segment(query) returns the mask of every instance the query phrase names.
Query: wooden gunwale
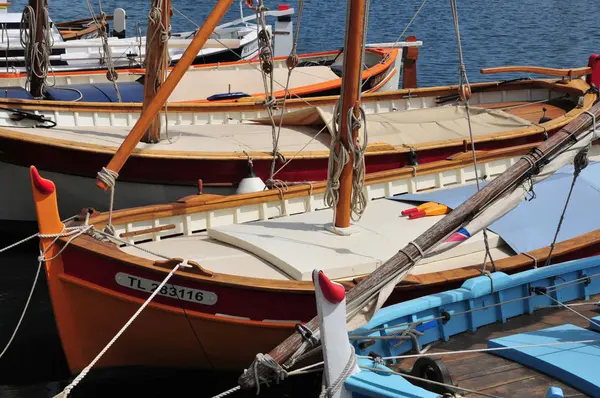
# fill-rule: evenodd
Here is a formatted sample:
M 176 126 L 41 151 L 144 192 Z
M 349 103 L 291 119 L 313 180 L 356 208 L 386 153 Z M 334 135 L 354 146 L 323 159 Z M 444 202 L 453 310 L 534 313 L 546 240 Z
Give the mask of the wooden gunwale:
M 559 85 L 546 81 L 531 81 L 505 84 L 502 88 L 512 90 L 532 88 L 532 83 L 536 83 L 533 87 L 554 89 L 558 91 L 578 95 L 584 95 L 584 106 L 574 108 L 564 115 L 542 124 L 512 131 L 489 134 L 475 138 L 473 142 L 478 143 L 506 140 L 513 138 L 521 138 L 552 131 L 566 124 L 588 109 L 596 98 L 596 94 L 586 93 L 588 85 L 583 81 L 577 80 L 564 85 Z M 53 138 L 36 136 L 0 127 L 0 137 L 8 139 L 80 151 L 114 155 L 116 148 L 100 145 L 94 145 Z M 160 159 L 232 160 L 248 159 L 245 153 L 230 152 L 160 151 L 148 149 L 134 149 L 132 157 Z M 363 102 L 404 98 L 407 94 L 413 97 L 430 96 L 434 94 L 447 94 L 456 90 L 456 85 L 442 89 L 438 87 L 409 90 L 399 90 L 395 92 L 367 94 L 361 97 Z M 369 145 L 366 156 L 385 155 L 405 153 L 410 151 L 410 147 L 375 144 Z M 460 138 L 416 144 L 412 147 L 418 151 L 437 149 L 452 146 L 463 146 L 464 140 Z M 14 105 L 5 107 L 26 110 L 48 110 L 47 105 L 30 106 L 29 103 L 42 103 L 45 101 L 5 100 L 0 98 L 0 108 L 9 103 Z M 217 112 L 240 112 L 256 110 L 258 106 L 239 103 L 223 105 L 211 104 L 210 110 Z M 308 151 L 300 154 L 284 152 L 283 156 L 290 157 L 295 155 L 296 159 L 310 159 L 327 158 L 328 151 Z M 173 104 L 169 106 L 169 112 L 188 110 L 203 112 L 210 109 L 200 104 L 192 107 L 184 104 Z M 309 99 L 314 106 L 334 104 L 338 96 Z M 272 155 L 267 152 L 250 152 L 250 156 L 257 160 L 271 159 Z M 105 104 L 89 103 L 93 108 L 85 108 L 94 112 L 111 111 Z M 286 108 L 306 107 L 304 100 L 289 100 Z M 497 87 L 499 83 L 483 83 L 472 87 L 492 88 Z M 128 104 L 113 104 L 118 109 L 132 109 Z M 73 102 L 63 102 L 55 101 L 55 105 L 66 104 L 73 106 Z M 65 110 L 79 111 L 77 106 Z M 14 106 L 22 103 L 22 107 Z

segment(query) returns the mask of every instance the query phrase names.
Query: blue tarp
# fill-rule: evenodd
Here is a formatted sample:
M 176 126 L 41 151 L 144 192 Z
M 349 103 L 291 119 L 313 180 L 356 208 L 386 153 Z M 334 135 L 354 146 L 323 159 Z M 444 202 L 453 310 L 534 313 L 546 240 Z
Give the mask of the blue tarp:
M 550 177 L 534 186 L 535 197 L 531 200 L 522 202 L 519 206 L 491 225 L 489 229 L 500 236 L 517 253 L 526 252 L 550 245 L 554 237 L 560 217 L 565 204 L 573 176 L 573 166 L 566 166 Z M 557 241 L 564 241 L 600 228 L 600 213 L 597 208 L 600 204 L 600 163 L 594 163 L 583 170 L 577 181 L 573 191 Z M 475 193 L 477 189 L 475 185 L 465 186 L 415 194 L 405 194 L 392 197 L 389 199 L 407 202 L 427 202 L 432 201 L 444 204 L 451 208 L 455 208 Z

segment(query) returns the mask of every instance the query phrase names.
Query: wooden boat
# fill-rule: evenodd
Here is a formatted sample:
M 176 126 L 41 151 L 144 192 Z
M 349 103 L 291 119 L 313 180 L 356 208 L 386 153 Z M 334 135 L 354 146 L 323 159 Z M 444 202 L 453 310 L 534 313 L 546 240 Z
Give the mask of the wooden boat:
M 94 17 L 60 23 L 55 23 L 49 18 L 49 27 L 53 42 L 50 51 L 49 61 L 53 72 L 68 71 L 100 71 L 105 74 L 108 64 L 99 30 L 107 30 L 109 17 L 102 20 L 99 15 Z M 205 47 L 198 52 L 193 64 L 207 64 L 236 61 L 240 59 L 248 60 L 258 58 L 258 46 L 257 25 L 252 23 L 256 15 L 244 16 L 216 27 Z M 0 27 L 3 33 L 0 38 L 0 69 L 10 77 L 26 72 L 24 52 L 20 39 L 21 20 L 23 15 L 21 12 L 7 12 L 7 7 L 0 9 Z M 117 69 L 130 69 L 143 67 L 146 61 L 146 37 L 125 37 L 126 12 L 118 7 L 115 11 L 118 21 L 112 21 L 120 26 L 118 32 L 113 31 L 113 35 L 106 40 L 112 55 L 112 66 Z M 288 20 L 295 10 L 283 5 L 278 9 L 265 12 L 267 17 L 276 19 L 274 30 L 281 30 L 282 35 L 274 50 L 280 56 L 291 44 L 293 23 Z M 172 32 L 168 42 L 169 54 L 172 64 L 176 64 L 195 34 L 195 30 L 187 32 Z M 268 31 L 273 30 L 272 25 L 267 25 Z
M 322 370 L 324 383 L 321 393 L 337 398 L 348 398 L 356 396 L 417 397 L 439 397 L 443 395 L 521 396 L 555 398 L 567 396 L 599 396 L 600 382 L 594 366 L 599 356 L 600 319 L 596 309 L 600 291 L 600 256 L 507 275 L 500 272 L 467 280 L 460 288 L 422 297 L 381 309 L 366 326 L 349 332 L 346 325 L 346 304 L 344 286 L 330 281 L 320 270 L 313 271 L 324 361 L 297 370 L 287 369 L 290 377 L 303 369 Z
M 187 70 L 182 82 L 169 98 L 169 104 L 184 102 L 189 103 L 242 102 L 250 104 L 263 101 L 265 96 L 260 65 L 261 60 L 249 60 L 243 58 L 225 61 L 216 59 L 212 61 L 194 65 Z M 276 99 L 304 97 L 305 98 L 339 95 L 341 83 L 341 67 L 344 57 L 343 49 L 298 55 L 297 73 L 293 73 L 286 93 L 285 86 L 288 69 L 286 65 L 287 55 L 274 58 L 274 78 L 277 85 L 273 95 Z M 114 84 L 106 79 L 107 69 L 100 70 L 56 72 L 48 78 L 54 85 L 46 87 L 44 100 L 50 108 L 64 107 L 66 103 L 84 105 L 98 105 L 103 102 L 108 106 L 119 102 L 116 95 Z M 397 90 L 402 66 L 402 60 L 398 49 L 379 47 L 373 43 L 367 51 L 363 90 L 364 93 Z M 122 103 L 142 103 L 144 98 L 144 85 L 146 69 L 135 67 L 119 69 L 117 83 Z M 4 92 L 3 98 L 34 100 L 33 96 L 25 89 L 27 73 L 0 73 L 0 92 Z M 417 47 L 422 43 L 416 41 L 410 42 L 402 42 L 395 44 L 399 49 Z M 204 57 L 204 61 L 209 61 L 209 57 Z M 129 104 L 135 107 L 139 104 Z M 174 69 L 171 65 L 169 72 Z
M 101 362 L 100 366 L 135 365 L 236 369 L 244 368 L 256 352 L 270 348 L 293 330 L 295 324 L 308 320 L 314 313 L 314 291 L 311 283 L 302 277 L 293 278 L 266 254 L 261 257 L 255 247 L 252 254 L 215 239 L 216 232 L 236 226 L 228 224 L 258 220 L 246 225 L 272 223 L 273 228 L 265 232 L 275 244 L 284 244 L 289 237 L 276 237 L 279 229 L 289 230 L 302 225 L 308 230 L 315 228 L 323 247 L 331 243 L 318 229 L 330 216 L 323 203 L 324 183 L 307 186 L 292 187 L 286 192 L 267 191 L 262 193 L 221 198 L 208 195 L 188 198 L 178 203 L 114 212 L 112 221 L 118 237 L 169 257 L 189 259 L 195 267 L 176 274 L 165 294 L 157 297 Z M 76 373 L 90 361 L 170 270 L 173 263 L 134 249 L 106 243 L 83 234 L 66 245 L 69 238 L 62 238 L 48 255 L 64 249 L 56 259 L 48 262 L 46 269 L 58 327 L 71 370 Z M 460 285 L 467 278 L 480 275 L 484 250 L 482 238 L 478 235 L 465 251 L 461 249 L 424 263 L 396 289 L 390 300 L 395 302 Z M 366 189 L 375 197 L 459 182 L 460 178 L 474 180 L 473 170 L 467 155 L 453 159 L 416 167 L 417 177 L 412 177 L 412 169 L 370 175 Z M 545 263 L 549 250 L 548 246 L 516 255 L 489 231 L 496 270 L 511 273 Z M 40 231 L 47 234 L 58 233 L 62 228 L 56 207 L 56 194 L 51 183 L 39 178 L 32 172 Z M 552 257 L 554 263 L 600 253 L 600 232 L 594 231 L 557 244 Z M 383 199 L 371 201 L 365 217 L 376 212 L 378 204 L 396 206 L 381 215 L 388 218 L 395 213 L 393 230 L 418 232 L 444 216 L 409 221 L 398 217 L 399 212 L 412 206 Z M 527 146 L 516 149 L 479 153 L 480 165 L 492 177 L 503 171 L 532 147 Z M 349 288 L 364 278 L 365 271 L 358 271 L 354 276 L 335 278 Z M 94 214 L 88 222 L 100 231 L 107 222 L 108 214 Z M 390 243 L 386 239 L 380 259 L 397 250 L 402 241 Z M 339 263 L 349 261 L 353 252 L 341 247 L 336 251 Z M 313 223 L 309 224 L 298 216 L 281 216 L 312 210 Z M 391 229 L 380 216 L 365 225 L 379 224 L 380 231 Z M 362 232 L 363 245 L 353 241 L 355 251 L 374 243 Z M 187 295 L 179 299 L 167 296 L 172 292 Z M 67 226 L 81 225 L 84 215 Z M 228 344 L 223 344 L 223 336 L 228 336 Z M 152 345 L 151 354 L 143 348 Z M 157 333 L 147 334 L 152 327 Z M 103 311 L 89 311 L 100 307 Z M 44 239 L 46 245 L 53 239 Z
M 460 288 L 422 297 L 381 309 L 366 326 L 350 332 L 350 340 L 358 357 L 364 360 L 379 360 L 366 365 L 368 372 L 403 375 L 412 383 L 429 390 L 431 394 L 483 392 L 492 396 L 526 396 L 531 397 L 596 396 L 600 393 L 600 383 L 594 365 L 600 355 L 598 347 L 600 318 L 597 314 L 597 301 L 600 297 L 600 257 L 596 256 L 509 275 L 499 272 L 486 276 L 479 276 L 465 281 Z M 428 380 L 444 384 L 440 385 L 429 384 Z M 409 384 L 408 389 L 418 387 Z
M 382 199 L 369 202 L 369 211 L 350 229 L 351 197 L 357 160 L 333 163 L 341 184 L 335 210 L 293 214 L 323 206 L 311 200 L 315 186 L 308 185 L 309 199 L 292 197 L 296 206 L 288 206 L 282 189 L 284 216 L 272 212 L 271 203 L 257 199 L 235 209 L 230 225 L 219 225 L 216 217 L 223 214 L 219 198 L 212 204 L 210 196 L 189 198 L 170 212 L 154 208 L 132 210 L 125 225 L 115 211 L 103 216 L 108 232 L 99 230 L 102 220 L 85 211 L 66 229 L 58 214 L 56 186 L 31 167 L 30 172 L 44 258 L 57 324 L 71 371 L 85 374 L 96 364 L 103 367 L 137 365 L 232 369 L 244 367 L 247 360 L 294 328 L 299 332 L 271 352 L 272 363 L 283 363 L 303 343 L 302 336 L 309 341 L 319 322 L 315 318 L 303 323 L 314 314 L 314 289 L 308 280 L 314 267 L 323 268 L 328 275 L 351 288 L 349 301 L 357 311 L 384 288 L 387 297 L 410 270 L 429 282 L 406 287 L 418 291 L 440 288 L 445 273 L 466 276 L 474 268 L 463 270 L 473 254 L 480 259 L 484 253 L 497 248 L 496 269 L 516 269 L 537 264 L 538 258 L 508 252 L 494 236 L 484 243 L 480 234 L 485 225 L 471 225 L 483 216 L 490 217 L 489 204 L 497 217 L 516 205 L 527 190 L 522 184 L 529 171 L 531 184 L 549 176 L 594 142 L 595 128 L 587 114 L 579 116 L 520 159 L 470 199 L 445 216 L 408 219 L 393 216 L 412 206 L 397 201 Z M 360 127 L 349 116 L 359 117 L 355 105 L 360 99 L 360 46 L 364 25 L 364 13 L 349 12 L 348 54 L 344 63 L 345 83 L 340 110 L 349 117 L 341 119 L 342 142 L 353 142 Z M 142 135 L 174 86 L 165 83 L 107 169 L 117 173 L 127 159 L 127 148 Z M 552 258 L 545 249 L 549 264 L 560 261 L 561 255 L 587 256 L 596 246 L 585 244 L 569 252 L 569 240 L 552 249 Z M 267 369 L 257 362 L 241 380 L 260 380 Z M 438 243 L 446 249 L 430 256 L 416 269 L 413 265 Z M 457 246 L 453 233 L 470 233 L 468 244 Z M 227 0 L 217 4 L 211 16 L 225 13 Z M 198 215 L 196 206 L 213 206 L 208 213 Z M 180 67 L 169 76 L 175 81 L 183 75 Z M 600 104 L 591 107 L 591 115 L 600 115 Z M 335 234 L 326 226 L 333 215 Z M 98 186 L 105 187 L 110 183 L 99 177 Z M 392 190 L 394 183 L 387 178 L 385 187 Z M 351 11 L 362 2 L 352 0 Z M 449 179 L 465 175 L 450 172 Z M 342 143 L 332 153 L 340 154 Z M 203 44 L 195 38 L 194 47 Z
M 169 136 L 181 138 L 170 144 L 164 141 L 158 145 L 139 144 L 126 165 L 120 172 L 119 186 L 115 191 L 115 208 L 123 208 L 172 201 L 198 192 L 198 179 L 202 180 L 205 192 L 232 193 L 240 181 L 248 175 L 248 159 L 252 159 L 254 172 L 265 181 L 270 178 L 270 169 L 273 158 L 271 126 L 246 120 L 268 117 L 264 106 L 242 102 L 218 104 L 172 104 L 168 106 Z M 3 118 L 2 124 L 16 126 L 0 129 L 0 146 L 4 148 L 0 158 L 0 181 L 12 184 L 12 195 L 1 195 L 4 212 L 0 212 L 0 219 L 31 220 L 33 211 L 30 203 L 14 202 L 12 198 L 29 195 L 29 187 L 21 182 L 27 179 L 27 165 L 36 164 L 45 176 L 53 179 L 62 192 L 73 192 L 60 198 L 60 209 L 63 214 L 75 214 L 84 204 L 100 210 L 107 210 L 105 198 L 97 193 L 92 182 L 100 168 L 105 164 L 139 117 L 140 104 L 90 104 L 59 102 L 52 105 L 46 102 L 6 100 L 0 99 L 0 114 Z M 544 80 L 474 84 L 471 104 L 481 109 L 481 117 L 501 115 L 490 129 L 475 127 L 477 149 L 489 150 L 539 142 L 588 109 L 596 97 L 584 81 L 577 79 L 563 84 Z M 370 173 L 396 169 L 414 164 L 413 150 L 421 164 L 438 161 L 463 152 L 470 147 L 468 137 L 451 129 L 435 130 L 435 134 L 410 134 L 414 124 L 397 124 L 399 128 L 390 134 L 385 130 L 376 131 L 374 122 L 370 122 L 371 139 L 366 154 L 366 172 Z M 312 139 L 330 119 L 326 117 L 316 126 L 284 126 L 281 131 L 281 153 L 289 163 L 274 177 L 288 183 L 325 180 L 327 175 L 329 134 L 326 130 L 316 140 Z M 457 110 L 456 119 L 464 125 L 464 108 L 452 104 L 441 108 L 440 99 L 457 92 L 455 86 L 440 88 L 405 89 L 394 92 L 363 95 L 363 107 L 368 116 L 379 112 L 381 117 L 401 117 L 405 113 L 393 111 L 411 109 L 407 114 L 427 116 L 435 125 L 438 109 Z M 307 99 L 290 99 L 286 101 L 286 110 L 293 112 L 311 112 L 308 106 L 318 107 L 322 114 L 331 114 L 338 97 L 324 97 Z M 53 129 L 22 127 L 40 122 L 26 120 L 10 120 L 14 109 L 25 112 L 36 111 L 42 116 L 58 124 Z M 544 111 L 545 115 L 552 120 L 539 123 Z M 281 168 L 283 164 L 279 159 L 275 167 Z

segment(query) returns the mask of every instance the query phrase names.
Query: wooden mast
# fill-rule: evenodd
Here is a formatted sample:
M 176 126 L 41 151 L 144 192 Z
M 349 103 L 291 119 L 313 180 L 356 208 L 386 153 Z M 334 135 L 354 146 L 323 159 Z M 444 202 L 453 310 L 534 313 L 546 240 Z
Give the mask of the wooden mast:
M 396 274 L 397 270 L 411 263 L 413 259 L 422 258 L 419 249 L 425 252 L 442 240 L 491 203 L 508 188 L 528 178 L 528 173 L 535 173 L 536 168 L 551 156 L 555 156 L 571 146 L 582 138 L 592 126 L 592 117 L 587 113 L 581 115 L 564 127 L 517 162 L 501 175 L 497 177 L 442 219 L 389 259 L 359 283 L 347 293 L 347 304 L 360 299 Z M 268 353 L 277 363 L 281 364 L 288 360 L 303 342 L 303 338 L 297 331 Z M 255 380 L 251 372 L 246 372 L 239 377 L 238 382 L 242 388 L 249 389 L 254 387 Z M 319 326 L 318 316 L 303 325 L 311 331 L 316 331 Z M 596 119 L 600 119 L 600 101 L 589 110 Z M 259 377 L 269 377 L 269 371 L 266 367 L 262 366 L 257 369 Z
M 349 139 L 356 141 L 358 133 L 358 128 L 352 130 L 352 136 L 348 138 L 347 115 L 352 108 L 355 117 L 359 117 L 360 96 L 362 83 L 361 78 L 362 49 L 364 32 L 365 0 L 348 0 L 347 4 L 349 16 L 344 49 L 342 101 L 340 116 L 340 129 L 342 143 L 347 149 Z M 350 227 L 353 167 L 353 155 L 350 151 L 348 163 L 344 167 L 340 178 L 339 199 L 336 208 L 335 227 L 340 228 Z
M 31 6 L 33 10 L 33 15 L 35 26 L 35 37 L 31 37 L 33 47 L 40 46 L 41 48 L 44 44 L 44 33 L 47 28 L 47 20 L 44 8 L 47 4 L 46 0 L 29 0 L 29 6 Z M 45 60 L 41 57 L 37 56 L 33 58 L 33 64 L 31 65 L 30 86 L 30 94 L 35 98 L 42 98 L 43 96 L 44 79 L 43 75 L 44 65 L 40 64 Z
M 221 19 L 229 8 L 233 0 L 219 0 L 217 4 L 202 26 L 196 34 L 194 38 L 163 84 L 158 90 L 154 98 L 148 105 L 136 123 L 107 166 L 109 170 L 118 173 L 156 116 L 183 76 L 188 67 L 189 67 L 214 30 Z M 97 179 L 96 185 L 104 190 L 108 190 L 108 186 L 101 180 Z
M 168 34 L 170 19 L 170 0 L 152 0 L 151 11 L 148 18 L 148 26 L 146 44 L 146 53 L 143 106 L 142 113 L 145 113 L 156 93 L 165 80 L 167 67 L 168 49 L 167 41 L 165 39 L 163 29 L 166 29 Z M 160 123 L 160 116 L 156 115 L 141 140 L 147 143 L 156 143 L 160 141 L 161 128 Z M 153 10 L 161 9 L 160 18 L 153 14 Z

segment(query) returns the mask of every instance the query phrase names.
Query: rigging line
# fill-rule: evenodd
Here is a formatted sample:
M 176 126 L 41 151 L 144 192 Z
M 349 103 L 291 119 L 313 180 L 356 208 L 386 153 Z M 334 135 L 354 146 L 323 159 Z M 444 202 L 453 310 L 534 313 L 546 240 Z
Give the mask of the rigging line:
M 393 45 L 394 46 L 400 41 L 402 37 L 406 32 L 416 18 L 419 13 L 424 6 L 426 4 L 427 0 L 423 0 L 420 6 L 415 13 L 409 22 L 401 33 L 396 40 Z
M 591 323 L 595 325 L 600 326 L 600 323 L 586 316 L 567 305 L 564 304 L 560 301 L 541 291 L 538 292 L 547 297 L 554 302 L 581 317 L 585 319 Z
M 481 190 L 479 178 L 480 179 L 473 136 L 469 101 L 471 94 L 471 87 L 468 78 L 464 61 L 460 33 L 459 21 L 456 0 L 450 0 L 458 50 L 459 62 L 459 90 L 460 96 L 465 105 L 468 128 L 471 146 L 472 157 L 476 183 L 477 191 Z M 482 267 L 482 275 L 486 273 L 487 259 L 489 257 L 491 263 L 494 271 L 496 270 L 496 266 L 490 250 L 486 227 L 482 231 L 484 239 L 485 253 L 484 261 Z
M 591 339 L 589 340 L 561 341 L 557 342 L 512 346 L 493 347 L 452 351 L 437 352 L 433 353 L 429 352 L 420 354 L 411 354 L 385 357 L 381 357 L 382 360 L 390 360 L 414 358 L 427 357 L 444 356 L 474 353 L 483 353 L 501 351 L 513 349 L 556 346 L 572 344 L 585 344 L 600 343 L 600 339 Z M 372 357 L 357 355 L 358 358 L 372 359 Z
M 451 316 L 457 316 L 491 308 L 510 303 L 532 298 L 536 295 L 530 295 L 517 298 L 472 309 L 463 311 L 450 313 Z M 553 285 L 547 287 L 547 291 L 551 292 L 558 291 L 565 288 L 569 285 L 584 283 L 599 276 L 600 276 L 600 273 L 573 280 Z M 424 323 L 444 319 L 444 317 L 442 316 L 418 320 L 395 325 L 387 327 L 377 328 L 367 330 L 363 332 L 371 333 L 379 331 L 387 331 L 401 328 L 417 322 Z M 373 337 L 368 335 L 361 336 L 367 338 Z M 357 336 L 361 335 L 350 333 L 350 335 Z M 592 303 L 580 303 L 589 305 Z
M 292 72 L 300 62 L 297 53 L 297 43 L 299 36 L 302 15 L 304 4 L 304 0 L 299 0 L 298 10 L 295 33 L 292 44 L 292 48 L 288 57 L 286 60 L 286 64 L 288 68 L 287 78 L 285 87 L 281 114 L 276 139 L 274 143 L 273 154 L 273 158 L 271 164 L 270 175 L 269 180 L 273 180 L 275 173 L 275 167 L 279 152 L 278 147 L 280 137 L 281 129 L 283 123 L 286 107 L 286 101 L 289 94 L 289 85 Z
M 379 372 L 398 375 L 404 378 L 412 379 L 435 385 L 442 386 L 446 387 L 450 389 L 460 391 L 492 398 L 501 398 L 501 397 L 494 395 L 475 390 L 468 389 L 450 384 L 443 383 L 416 376 L 410 374 L 400 373 L 390 369 L 385 369 L 373 367 L 363 366 L 359 366 L 359 368 L 375 372 Z
M 230 48 L 223 43 L 220 39 L 215 37 L 213 39 L 222 45 L 225 49 L 233 54 L 241 61 L 252 67 L 256 70 L 260 72 L 262 70 L 258 66 L 256 62 L 243 58 L 238 54 Z M 314 106 L 309 102 L 305 98 L 300 96 L 292 91 L 290 91 L 290 95 L 302 101 L 309 106 Z M 197 27 L 200 27 L 196 23 L 191 20 L 175 7 L 172 7 L 176 12 L 183 16 Z M 285 87 L 283 84 L 276 80 L 273 81 L 281 88 Z

